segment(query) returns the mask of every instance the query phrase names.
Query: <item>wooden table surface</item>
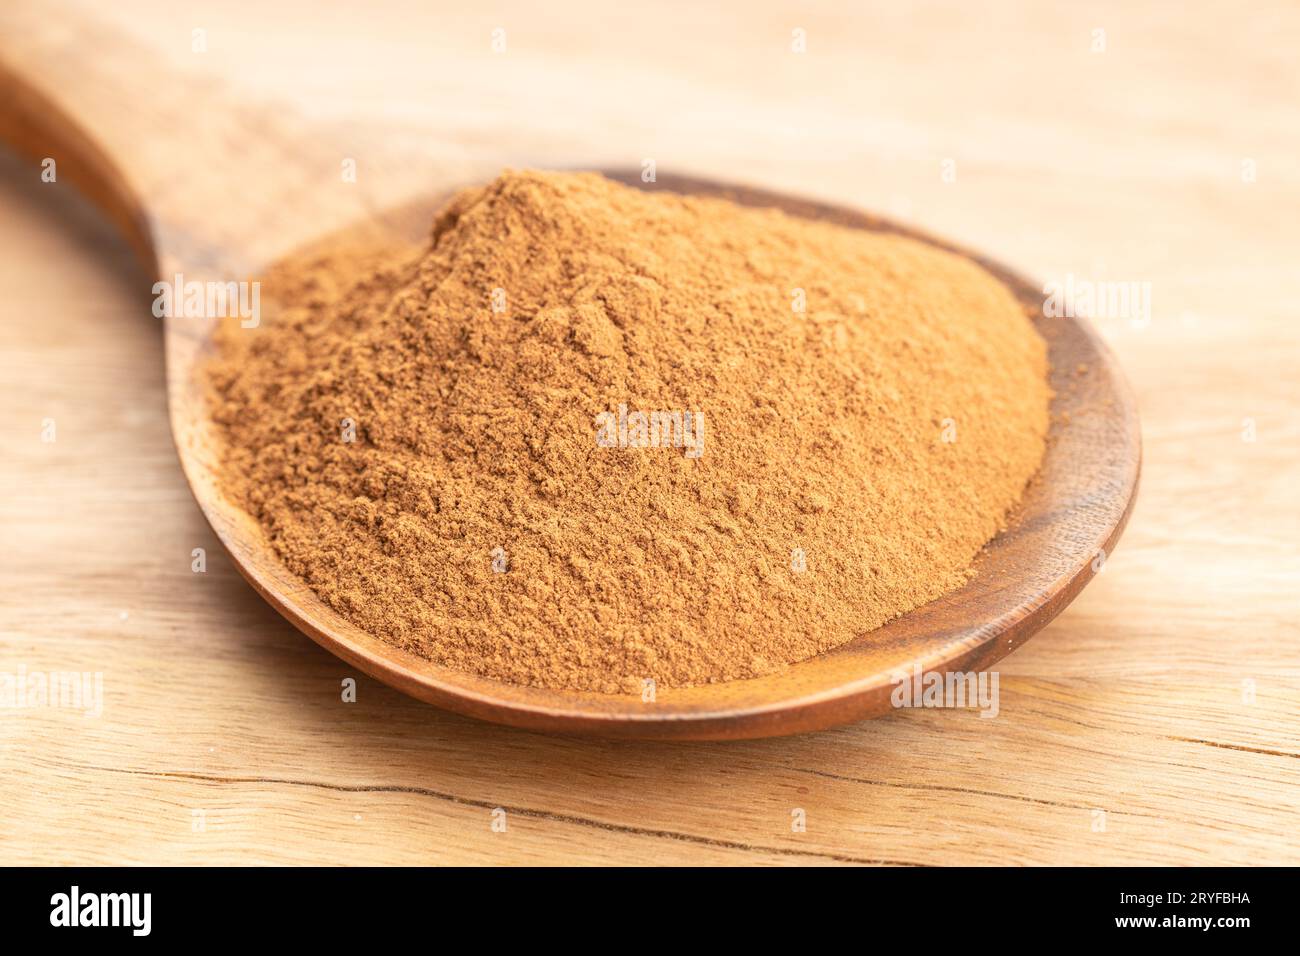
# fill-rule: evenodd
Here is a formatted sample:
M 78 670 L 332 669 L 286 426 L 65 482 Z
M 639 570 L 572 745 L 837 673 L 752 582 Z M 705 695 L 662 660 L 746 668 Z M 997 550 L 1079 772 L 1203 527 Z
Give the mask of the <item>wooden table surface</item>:
M 352 671 L 285 624 L 231 569 L 192 501 L 177 464 L 165 414 L 162 356 L 146 278 L 112 230 L 63 183 L 41 183 L 39 166 L 0 153 L 0 403 L 0 675 L 62 671 L 103 673 L 102 714 L 46 706 L 0 710 L 0 863 L 1169 863 L 1300 863 L 1300 576 L 1298 498 L 1300 128 L 1293 58 L 1300 8 L 1157 5 L 927 4 L 856 11 L 772 5 L 704 15 L 684 6 L 500 5 L 485 13 L 390 9 L 147 2 L 104 12 L 70 2 L 52 16 L 108 16 L 179 75 L 214 78 L 317 117 L 362 124 L 377 112 L 474 156 L 517 165 L 658 165 L 836 200 L 902 217 L 1043 278 L 1150 283 L 1150 320 L 1103 316 L 1097 323 L 1129 373 L 1144 415 L 1145 467 L 1136 515 L 1104 572 L 1058 620 L 1001 664 L 1000 716 L 924 709 L 805 737 L 725 744 L 634 744 L 532 735 L 452 716 L 410 700 Z M 207 573 L 191 571 L 193 548 L 207 549 Z M 340 700 L 345 678 L 357 679 L 356 703 Z M 793 29 L 806 30 L 807 53 L 791 51 Z M 506 29 L 506 52 L 491 52 L 494 28 Z M 206 30 L 207 52 L 192 51 L 193 29 Z

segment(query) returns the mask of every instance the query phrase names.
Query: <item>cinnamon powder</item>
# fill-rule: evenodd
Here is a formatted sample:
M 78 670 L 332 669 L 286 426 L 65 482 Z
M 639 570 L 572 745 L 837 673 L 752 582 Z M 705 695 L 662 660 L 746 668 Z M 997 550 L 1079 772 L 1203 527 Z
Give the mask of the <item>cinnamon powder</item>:
M 337 247 L 280 266 L 263 287 L 281 306 L 256 329 L 224 329 L 210 374 L 213 414 L 224 437 L 224 491 L 252 514 L 285 564 L 338 612 L 381 640 L 452 668 L 519 684 L 609 692 L 639 692 L 644 678 L 668 687 L 758 676 L 827 650 L 960 586 L 980 548 L 997 533 L 1041 461 L 1048 424 L 1045 345 L 1009 291 L 976 264 L 924 244 L 706 199 L 638 191 L 590 174 L 520 172 L 459 194 L 437 218 L 427 248 Z

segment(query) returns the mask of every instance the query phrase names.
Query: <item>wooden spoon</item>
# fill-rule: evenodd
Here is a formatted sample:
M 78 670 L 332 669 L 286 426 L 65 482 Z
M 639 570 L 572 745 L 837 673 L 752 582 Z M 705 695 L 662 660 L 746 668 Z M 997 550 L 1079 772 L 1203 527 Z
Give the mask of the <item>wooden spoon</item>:
M 313 640 L 368 674 L 424 701 L 476 717 L 527 728 L 631 737 L 699 739 L 763 737 L 813 730 L 889 711 L 897 673 L 977 671 L 991 665 L 1054 618 L 1092 578 L 1118 540 L 1133 505 L 1140 467 L 1140 433 L 1134 401 L 1110 353 L 1085 325 L 1071 318 L 1042 318 L 1042 294 L 1034 285 L 983 257 L 955 250 L 973 258 L 1007 284 L 1031 313 L 1049 345 L 1055 396 L 1049 448 L 1042 470 L 1008 529 L 989 545 L 968 585 L 836 649 L 768 677 L 659 692 L 656 699 L 520 687 L 449 670 L 390 647 L 341 618 L 280 563 L 252 518 L 225 498 L 218 487 L 215 442 L 194 370 L 210 346 L 211 322 L 189 318 L 165 319 L 168 395 L 173 432 L 184 471 L 203 512 L 239 570 L 265 599 Z M 436 207 L 455 186 L 493 176 L 494 166 L 430 145 L 400 151 L 379 128 L 364 132 L 315 128 L 281 111 L 254 108 L 195 81 L 147 82 L 136 50 L 121 36 L 86 38 L 51 18 L 29 13 L 6 25 L 6 36 L 22 36 L 22 45 L 0 48 L 0 87 L 8 106 L 0 116 L 0 136 L 39 163 L 53 158 L 57 183 L 74 182 L 119 225 L 152 276 L 226 280 L 255 277 L 271 262 L 347 225 L 364 222 L 379 235 L 414 241 L 424 236 Z M 873 216 L 751 189 L 663 174 L 649 187 L 634 172 L 606 174 L 637 187 L 727 196 L 743 204 L 778 207 L 794 215 L 908 235 L 950 250 L 948 245 Z M 350 159 L 356 165 L 356 182 L 342 175 Z

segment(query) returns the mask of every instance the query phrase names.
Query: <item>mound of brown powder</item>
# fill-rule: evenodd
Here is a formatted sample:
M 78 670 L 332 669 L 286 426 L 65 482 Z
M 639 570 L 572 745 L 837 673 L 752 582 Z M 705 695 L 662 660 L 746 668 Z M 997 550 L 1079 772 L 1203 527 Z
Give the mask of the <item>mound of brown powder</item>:
M 644 677 L 666 687 L 762 675 L 840 644 L 962 584 L 978 551 L 997 531 L 1041 461 L 1048 422 L 1045 346 L 1008 290 L 974 263 L 909 240 L 812 222 L 714 200 L 641 192 L 591 175 L 524 172 L 460 194 L 437 219 L 430 246 L 404 258 L 383 248 L 337 249 L 282 266 L 263 288 L 284 305 L 254 330 L 226 330 L 212 374 L 214 416 L 225 434 L 226 492 L 253 515 L 286 565 L 343 615 L 381 639 L 447 666 L 520 684 L 614 692 L 639 690 Z

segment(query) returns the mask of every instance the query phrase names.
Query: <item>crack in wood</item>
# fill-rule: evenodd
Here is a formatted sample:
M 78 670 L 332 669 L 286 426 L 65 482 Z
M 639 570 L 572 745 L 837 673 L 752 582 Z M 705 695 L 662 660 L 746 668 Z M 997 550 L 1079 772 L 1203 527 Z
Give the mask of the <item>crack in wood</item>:
M 462 806 L 491 810 L 501 807 L 509 814 L 548 822 L 563 823 L 610 832 L 662 839 L 669 839 L 717 848 L 794 857 L 808 857 L 853 864 L 913 867 L 924 865 L 915 862 L 786 848 L 707 837 L 678 831 L 640 827 L 604 821 L 573 814 L 564 814 L 527 807 L 511 807 L 423 787 L 396 785 L 352 785 L 288 778 L 260 777 L 230 777 L 179 771 L 151 771 L 95 766 L 83 766 L 86 770 L 169 779 L 185 779 L 223 784 L 262 784 L 309 787 L 347 793 L 400 793 L 427 797 Z

